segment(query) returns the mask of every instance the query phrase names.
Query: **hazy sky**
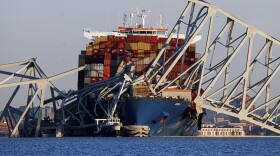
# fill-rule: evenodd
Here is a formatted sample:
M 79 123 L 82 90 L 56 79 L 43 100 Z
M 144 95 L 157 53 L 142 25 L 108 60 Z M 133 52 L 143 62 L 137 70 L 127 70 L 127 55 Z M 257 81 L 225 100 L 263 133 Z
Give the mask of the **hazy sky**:
M 187 3 L 187 0 L 104 0 L 100 1 L 94 0 L 50 0 L 46 1 L 40 0 L 28 0 L 24 1 L 18 0 L 0 0 L 0 64 L 25 60 L 34 57 L 38 57 L 38 62 L 49 76 L 77 67 L 78 55 L 89 41 L 83 37 L 82 28 L 91 28 L 95 30 L 109 31 L 117 29 L 118 23 L 122 23 L 122 16 L 123 12 L 131 13 L 135 11 L 137 7 L 140 9 L 149 8 L 152 12 L 152 17 L 146 21 L 148 25 L 155 25 L 158 21 L 158 17 L 161 11 L 164 15 L 164 24 L 168 24 L 169 28 L 173 27 L 174 23 L 178 18 Z M 258 28 L 279 39 L 280 39 L 280 22 L 279 18 L 280 12 L 280 0 L 209 0 L 209 2 L 230 13 L 244 21 Z M 74 74 L 62 80 L 56 81 L 56 84 L 59 88 L 67 90 L 71 88 L 76 89 L 77 83 L 77 74 Z M 11 94 L 0 88 L 0 110 L 3 108 L 7 98 Z

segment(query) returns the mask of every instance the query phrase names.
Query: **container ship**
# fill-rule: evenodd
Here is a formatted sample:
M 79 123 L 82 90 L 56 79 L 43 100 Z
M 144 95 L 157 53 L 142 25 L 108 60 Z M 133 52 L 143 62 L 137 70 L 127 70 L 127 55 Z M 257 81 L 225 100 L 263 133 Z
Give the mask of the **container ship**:
M 127 24 L 126 14 L 124 17 L 124 24 L 115 31 L 109 32 L 96 32 L 89 29 L 84 29 L 84 36 L 91 41 L 86 46 L 86 50 L 82 50 L 79 56 L 79 66 L 85 66 L 85 70 L 78 72 L 78 90 L 93 84 L 107 80 L 123 73 L 129 75 L 132 79 L 136 79 L 144 74 L 151 63 L 162 48 L 168 36 L 168 29 L 162 26 L 162 13 L 160 16 L 160 24 L 156 27 L 145 27 L 145 18 L 149 18 L 149 11 L 143 9 L 140 13 L 138 10 L 137 16 L 141 18 L 142 23 L 138 25 Z M 137 126 L 144 127 L 140 132 L 148 131 L 146 135 L 153 136 L 176 136 L 195 135 L 199 127 L 195 107 L 191 107 L 192 92 L 188 90 L 180 90 L 175 88 L 171 88 L 164 90 L 161 97 L 152 96 L 148 87 L 144 82 L 131 87 L 127 92 L 121 103 L 117 109 L 118 116 L 123 126 L 127 126 L 125 136 L 136 135 L 137 137 L 138 131 L 132 131 Z M 185 70 L 194 63 L 199 56 L 196 52 L 195 42 L 201 39 L 201 36 L 197 36 L 195 40 L 187 50 L 184 61 L 176 64 L 174 70 L 169 74 L 168 79 L 171 80 L 177 77 L 181 70 Z M 172 38 L 168 46 L 163 59 L 169 58 L 173 54 L 177 47 L 181 45 L 186 36 L 183 34 L 175 34 Z M 130 14 L 131 22 L 134 14 Z M 94 106 L 94 100 L 90 100 Z M 98 114 L 99 117 L 105 114 Z M 95 114 L 101 113 L 97 111 Z

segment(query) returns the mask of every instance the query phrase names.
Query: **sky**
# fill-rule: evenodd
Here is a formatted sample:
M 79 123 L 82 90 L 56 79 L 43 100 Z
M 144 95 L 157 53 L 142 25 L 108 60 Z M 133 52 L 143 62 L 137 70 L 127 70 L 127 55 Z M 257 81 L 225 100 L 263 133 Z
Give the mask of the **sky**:
M 169 29 L 173 27 L 182 11 L 187 4 L 187 0 L 104 0 L 100 1 L 92 0 L 50 0 L 46 1 L 40 0 L 28 0 L 24 1 L 18 0 L 0 0 L 0 64 L 3 64 L 25 60 L 36 57 L 39 64 L 48 76 L 52 76 L 70 69 L 76 68 L 78 64 L 78 55 L 85 47 L 85 45 L 90 41 L 84 38 L 82 30 L 85 28 L 91 28 L 98 31 L 108 31 L 115 30 L 118 25 L 122 23 L 122 15 L 124 12 L 128 13 L 135 12 L 136 8 L 143 9 L 150 9 L 152 16 L 146 23 L 151 26 L 159 23 L 158 17 L 160 13 L 163 13 L 164 19 L 164 25 L 168 24 Z M 209 0 L 208 2 L 213 4 L 227 12 L 277 38 L 280 39 L 280 22 L 279 18 L 280 14 L 280 0 Z M 77 73 L 63 79 L 53 82 L 62 90 L 77 89 Z M 7 98 L 12 93 L 5 91 L 9 89 L 0 89 L 0 111 L 4 106 Z

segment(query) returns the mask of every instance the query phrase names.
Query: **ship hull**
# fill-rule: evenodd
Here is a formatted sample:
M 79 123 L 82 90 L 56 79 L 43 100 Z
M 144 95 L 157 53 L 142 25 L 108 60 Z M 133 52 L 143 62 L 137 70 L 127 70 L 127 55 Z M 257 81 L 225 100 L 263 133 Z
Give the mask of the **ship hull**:
M 196 135 L 197 131 L 197 126 L 196 122 L 188 117 L 187 112 L 189 103 L 183 100 L 179 99 L 152 98 L 138 98 L 132 97 L 125 100 L 123 108 L 122 118 L 125 125 L 142 125 L 149 126 L 150 130 L 150 136 L 177 136 Z

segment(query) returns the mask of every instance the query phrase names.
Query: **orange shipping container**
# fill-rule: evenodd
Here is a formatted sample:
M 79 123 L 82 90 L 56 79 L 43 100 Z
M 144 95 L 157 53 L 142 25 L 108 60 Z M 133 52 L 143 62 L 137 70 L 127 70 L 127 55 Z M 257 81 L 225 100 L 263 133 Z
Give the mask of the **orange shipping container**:
M 93 55 L 93 51 L 86 51 L 86 56 L 92 56 Z

